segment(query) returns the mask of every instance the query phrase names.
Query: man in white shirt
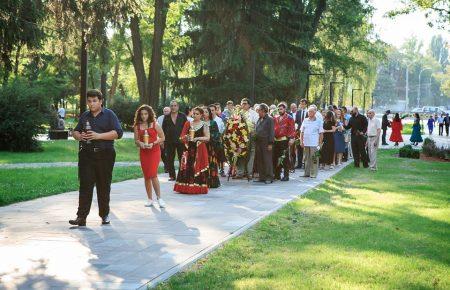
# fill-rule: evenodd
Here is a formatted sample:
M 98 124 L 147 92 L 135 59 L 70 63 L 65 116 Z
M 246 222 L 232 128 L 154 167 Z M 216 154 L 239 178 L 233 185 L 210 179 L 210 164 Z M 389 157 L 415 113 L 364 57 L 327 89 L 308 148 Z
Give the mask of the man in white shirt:
M 375 111 L 373 110 L 369 110 L 367 114 L 368 116 L 368 123 L 367 134 L 368 138 L 367 142 L 369 159 L 369 166 L 370 170 L 375 171 L 377 170 L 376 160 L 377 156 L 377 150 L 379 142 L 380 135 L 381 129 L 381 124 L 380 120 L 375 117 Z
M 164 117 L 170 114 L 171 110 L 169 107 L 164 107 L 163 110 L 163 115 L 159 116 L 157 119 L 157 123 L 158 123 L 161 128 L 163 123 Z M 160 143 L 161 161 L 162 160 L 164 164 L 164 169 L 166 174 L 168 172 L 166 164 L 166 156 L 164 148 L 164 142 L 162 143 Z
M 247 124 L 249 132 L 249 141 L 247 158 L 239 158 L 237 161 L 236 180 L 244 177 L 245 174 L 248 178 L 252 177 L 253 173 L 254 162 L 255 154 L 255 142 L 254 137 L 256 124 L 259 119 L 258 113 L 251 108 L 251 104 L 249 98 L 243 98 L 241 101 L 241 107 L 243 111 L 243 116 Z
M 300 145 L 304 149 L 305 167 L 305 172 L 303 177 L 307 177 L 316 178 L 318 170 L 319 157 L 315 156 L 317 151 L 320 150 L 323 139 L 323 122 L 319 120 L 316 116 L 317 115 L 315 106 L 310 106 L 308 109 L 308 117 L 303 122 L 300 129 Z
M 61 119 L 65 119 L 65 109 L 62 107 L 61 106 L 58 110 L 58 114 Z
M 163 121 L 165 116 L 170 114 L 170 108 L 168 107 L 164 107 L 163 110 L 163 115 L 162 115 L 157 118 L 157 123 L 160 125 L 158 126 L 162 126 Z
M 291 103 L 290 108 L 289 116 L 290 114 L 295 120 L 297 109 L 297 105 L 295 103 Z
M 216 105 L 212 104 L 208 106 L 211 111 L 211 113 L 213 117 L 213 119 L 217 124 L 219 131 L 220 134 L 224 134 L 223 133 L 225 129 L 225 126 L 222 119 L 218 116 L 217 115 L 216 111 L 217 109 Z

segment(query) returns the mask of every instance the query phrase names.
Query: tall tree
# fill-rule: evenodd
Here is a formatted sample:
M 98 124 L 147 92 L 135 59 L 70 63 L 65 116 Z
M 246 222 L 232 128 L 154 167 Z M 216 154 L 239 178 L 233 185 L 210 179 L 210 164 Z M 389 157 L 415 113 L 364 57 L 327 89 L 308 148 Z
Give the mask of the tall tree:
M 161 76 L 162 62 L 162 49 L 164 33 L 166 25 L 166 19 L 169 6 L 169 0 L 155 0 L 155 6 L 154 29 L 152 47 L 152 52 L 149 70 L 149 78 L 147 87 L 146 92 L 146 102 L 155 107 L 157 107 L 159 99 L 160 91 Z

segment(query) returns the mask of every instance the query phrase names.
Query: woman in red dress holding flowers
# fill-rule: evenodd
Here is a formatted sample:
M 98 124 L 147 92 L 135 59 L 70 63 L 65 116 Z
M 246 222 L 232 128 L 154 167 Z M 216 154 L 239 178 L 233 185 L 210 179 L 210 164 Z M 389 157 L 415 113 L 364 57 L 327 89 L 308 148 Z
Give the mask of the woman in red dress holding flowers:
M 141 105 L 135 113 L 134 124 L 134 137 L 135 143 L 140 149 L 140 157 L 141 167 L 144 175 L 146 192 L 147 192 L 148 202 L 145 206 L 155 206 L 152 197 L 152 186 L 157 196 L 157 200 L 160 207 L 164 208 L 165 204 L 161 197 L 159 180 L 158 179 L 157 174 L 160 161 L 160 144 L 164 142 L 165 137 L 163 131 L 156 121 L 153 109 L 147 105 Z
M 208 152 L 205 142 L 208 142 L 210 138 L 209 130 L 209 126 L 202 121 L 202 119 L 204 112 L 202 108 L 197 107 L 193 109 L 193 120 L 185 123 L 180 137 L 186 148 L 182 155 L 182 157 L 178 174 L 174 187 L 174 191 L 185 194 L 206 194 L 208 191 L 208 169 L 209 167 Z

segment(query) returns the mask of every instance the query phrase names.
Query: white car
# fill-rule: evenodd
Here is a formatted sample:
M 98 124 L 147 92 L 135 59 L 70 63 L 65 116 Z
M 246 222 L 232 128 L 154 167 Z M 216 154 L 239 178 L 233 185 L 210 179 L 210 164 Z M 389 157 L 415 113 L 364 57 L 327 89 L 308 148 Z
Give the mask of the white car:
M 424 112 L 423 108 L 415 108 L 410 112 L 415 113 L 423 113 Z

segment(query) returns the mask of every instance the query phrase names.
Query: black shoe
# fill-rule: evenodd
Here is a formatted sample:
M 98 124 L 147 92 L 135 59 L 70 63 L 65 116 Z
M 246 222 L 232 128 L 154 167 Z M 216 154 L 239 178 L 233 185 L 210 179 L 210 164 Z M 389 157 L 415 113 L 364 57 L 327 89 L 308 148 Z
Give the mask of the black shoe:
M 301 164 L 300 166 L 296 166 L 295 169 L 302 169 L 302 168 Z
M 289 177 L 288 176 L 284 176 L 281 180 L 282 181 L 289 181 Z
M 102 225 L 105 225 L 110 224 L 110 220 L 108 215 L 104 216 L 106 217 L 102 217 Z
M 264 183 L 267 181 L 263 180 L 258 180 L 260 179 L 256 180 L 253 180 L 253 182 L 260 183 Z
M 86 226 L 86 219 L 83 219 L 79 217 L 78 217 L 74 220 L 69 220 L 69 224 L 79 226 Z

